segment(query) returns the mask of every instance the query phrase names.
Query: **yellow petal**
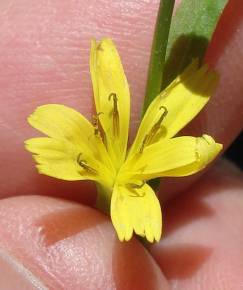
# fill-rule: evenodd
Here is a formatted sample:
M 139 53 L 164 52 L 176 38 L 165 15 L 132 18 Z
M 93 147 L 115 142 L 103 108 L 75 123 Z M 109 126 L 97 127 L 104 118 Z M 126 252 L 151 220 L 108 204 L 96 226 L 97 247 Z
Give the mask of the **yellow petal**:
M 90 174 L 86 171 L 78 164 L 77 159 L 80 152 L 78 147 L 76 147 L 66 141 L 54 139 L 52 138 L 42 137 L 40 138 L 34 138 L 30 139 L 25 142 L 26 147 L 30 152 L 34 153 L 34 158 L 38 164 L 37 167 L 39 172 L 46 175 L 65 180 L 71 180 L 94 179 L 98 178 L 96 174 Z
M 198 172 L 206 167 L 210 162 L 214 160 L 221 150 L 222 150 L 223 146 L 222 144 L 216 143 L 212 137 L 208 135 L 204 135 L 200 138 L 197 138 L 197 158 L 196 162 L 180 167 L 164 172 L 164 176 L 187 176 Z
M 222 145 L 215 142 L 213 138 L 207 135 L 204 135 L 198 138 L 186 136 L 169 139 L 164 140 L 151 145 L 145 148 L 142 154 L 139 153 L 125 164 L 120 175 L 124 175 L 120 180 L 134 176 L 141 179 L 151 179 L 156 177 L 169 176 L 184 176 L 193 174 L 201 170 L 216 157 L 222 148 Z
M 95 150 L 95 142 L 92 142 L 94 133 L 94 129 L 92 125 L 79 113 L 73 109 L 63 105 L 53 104 L 48 104 L 39 107 L 29 116 L 28 121 L 31 126 L 50 137 L 71 142 L 78 145 L 88 147 L 87 149 L 89 150 L 90 146 Z
M 37 163 L 37 168 L 39 173 L 43 174 L 60 179 L 72 181 L 75 180 L 82 180 L 86 179 L 93 180 L 97 181 L 101 183 L 112 182 L 107 180 L 110 174 L 107 168 L 99 162 L 85 154 L 80 155 L 80 147 L 76 146 L 68 141 L 45 137 L 40 137 L 38 138 L 33 138 L 26 141 L 25 144 L 27 150 L 33 153 L 34 158 Z M 79 164 L 81 159 L 85 160 L 84 167 Z
M 130 240 L 134 231 L 138 235 L 146 238 L 149 242 L 158 241 L 160 240 L 162 227 L 162 218 L 160 205 L 158 200 L 155 194 L 151 188 L 146 183 L 140 188 L 135 188 L 131 185 L 127 185 L 123 186 L 116 185 L 113 192 L 112 196 L 111 205 L 111 216 L 112 222 L 115 228 L 118 235 L 120 241 L 126 241 Z
M 142 121 L 130 153 L 132 155 L 140 150 L 144 141 L 146 135 L 150 134 L 153 126 L 160 118 L 166 108 L 167 112 L 162 121 L 160 128 L 156 133 L 150 145 L 162 138 L 171 138 L 197 115 L 209 100 L 209 98 L 214 91 L 217 84 L 217 74 L 208 70 L 206 65 L 197 70 L 198 65 L 197 61 L 193 61 L 191 65 L 180 75 L 158 96 L 154 100 L 149 107 Z
M 125 158 L 128 135 L 130 108 L 130 96 L 129 89 L 119 55 L 111 39 L 103 39 L 101 42 L 97 43 L 93 40 L 91 45 L 90 64 L 90 68 L 93 86 L 96 107 L 97 113 L 100 113 L 99 118 L 101 124 L 106 136 L 106 141 L 109 154 L 114 163 L 118 168 Z
M 59 140 L 63 140 L 71 143 L 78 147 L 79 147 L 79 153 L 85 154 L 98 160 L 105 163 L 107 167 L 111 167 L 110 159 L 102 143 L 98 138 L 94 133 L 94 129 L 87 119 L 83 117 L 80 113 L 71 108 L 67 107 L 63 105 L 53 104 L 49 104 L 38 107 L 29 117 L 28 121 L 33 127 L 50 137 L 52 137 Z

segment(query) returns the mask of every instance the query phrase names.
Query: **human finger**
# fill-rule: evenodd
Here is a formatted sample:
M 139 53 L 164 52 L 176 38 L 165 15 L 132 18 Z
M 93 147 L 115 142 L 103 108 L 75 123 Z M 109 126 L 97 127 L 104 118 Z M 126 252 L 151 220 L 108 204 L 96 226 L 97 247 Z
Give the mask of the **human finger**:
M 167 281 L 150 255 L 142 245 L 135 239 L 127 243 L 120 243 L 108 219 L 102 214 L 95 210 L 76 203 L 55 198 L 39 196 L 24 196 L 5 199 L 0 200 L 0 263 L 1 267 L 0 280 L 0 288 L 5 290 L 16 289 L 74 289 L 94 290 L 110 289 L 159 290 L 169 290 Z
M 191 290 L 197 289 L 204 290 L 224 289 L 231 290 L 240 290 L 242 287 L 242 277 L 243 273 L 242 261 L 243 257 L 242 253 L 243 225 L 242 217 L 243 203 L 242 194 L 243 190 L 242 173 L 232 165 L 227 162 L 219 162 L 219 164 L 213 168 L 198 182 L 185 193 L 175 198 L 168 202 L 164 209 L 164 236 L 159 244 L 151 247 L 151 252 L 164 274 L 169 280 L 172 289 Z

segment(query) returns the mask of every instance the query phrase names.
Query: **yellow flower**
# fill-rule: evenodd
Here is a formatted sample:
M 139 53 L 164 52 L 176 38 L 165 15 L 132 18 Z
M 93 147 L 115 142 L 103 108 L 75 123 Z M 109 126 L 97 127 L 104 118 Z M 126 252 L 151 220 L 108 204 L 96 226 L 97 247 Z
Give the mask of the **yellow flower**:
M 153 190 L 147 183 L 149 179 L 165 176 L 184 176 L 196 173 L 212 161 L 222 148 L 221 144 L 215 143 L 214 139 L 206 134 L 201 137 L 184 136 L 180 137 L 174 137 L 185 125 L 195 117 L 208 101 L 217 83 L 217 76 L 205 66 L 198 69 L 198 64 L 196 60 L 164 90 L 150 105 L 142 121 L 134 142 L 128 152 L 127 146 L 130 112 L 130 95 L 126 77 L 117 51 L 111 39 L 104 39 L 99 43 L 92 41 L 90 60 L 90 68 L 97 114 L 93 118 L 92 124 L 76 111 L 63 105 L 51 104 L 40 106 L 28 119 L 29 123 L 35 128 L 48 136 L 26 140 L 26 147 L 33 155 L 40 173 L 64 180 L 81 180 L 85 179 L 94 180 L 99 186 L 100 207 L 110 206 L 111 219 L 120 240 L 130 240 L 134 232 L 151 242 L 160 240 L 162 225 L 162 220 L 160 204 Z

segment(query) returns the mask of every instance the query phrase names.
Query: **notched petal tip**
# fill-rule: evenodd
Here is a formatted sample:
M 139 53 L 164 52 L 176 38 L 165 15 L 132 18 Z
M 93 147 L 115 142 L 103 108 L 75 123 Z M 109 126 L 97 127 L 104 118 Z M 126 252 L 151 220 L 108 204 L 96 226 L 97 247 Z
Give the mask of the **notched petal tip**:
M 99 41 L 98 41 L 94 38 L 92 39 L 91 40 L 91 49 L 90 53 L 91 55 L 91 59 L 92 61 L 96 61 L 96 54 L 101 53 L 105 53 L 105 55 L 111 53 L 109 52 L 116 53 L 117 53 L 115 44 L 114 43 L 111 38 L 103 38 Z M 94 64 L 93 62 L 92 64 Z
M 161 210 L 159 202 L 154 192 L 149 186 L 145 184 L 142 188 L 136 189 L 136 191 L 144 191 L 137 194 L 130 191 L 128 187 L 122 186 L 116 186 L 112 195 L 111 206 L 111 216 L 112 222 L 117 232 L 120 241 L 128 241 L 132 238 L 133 232 L 142 237 L 145 237 L 151 244 L 155 241 L 159 241 L 161 236 L 162 220 Z
M 216 143 L 214 139 L 210 136 L 206 134 L 205 134 L 201 137 L 197 138 L 197 145 L 196 152 L 198 161 L 203 165 L 201 166 L 205 165 L 205 166 L 215 158 L 223 148 L 223 145 L 219 143 Z
M 130 241 L 133 235 L 133 229 L 131 228 L 132 229 L 127 229 L 126 234 L 124 240 L 126 241 Z
M 116 51 L 116 48 L 114 43 L 111 38 L 109 38 L 105 37 L 107 38 L 103 38 L 98 42 L 97 49 L 97 50 L 101 50 L 102 51 L 108 49 L 115 49 Z
M 120 242 L 124 242 L 125 238 L 123 231 L 122 233 L 118 231 L 117 230 L 117 235 Z
M 31 151 L 30 148 L 31 150 L 30 145 L 31 143 L 31 139 L 28 139 L 24 141 L 24 147 L 29 151 Z

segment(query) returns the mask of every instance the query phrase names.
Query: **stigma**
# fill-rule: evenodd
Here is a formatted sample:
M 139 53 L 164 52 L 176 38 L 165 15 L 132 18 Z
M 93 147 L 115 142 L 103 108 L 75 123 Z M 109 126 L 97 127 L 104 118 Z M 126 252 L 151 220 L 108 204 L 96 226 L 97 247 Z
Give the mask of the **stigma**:
M 145 147 L 151 144 L 152 143 L 154 138 L 160 129 L 161 127 L 161 125 L 165 117 L 167 116 L 168 112 L 167 108 L 165 106 L 161 106 L 160 108 L 159 106 L 159 110 L 163 110 L 163 111 L 160 117 L 157 122 L 153 125 L 148 134 L 145 135 L 142 145 L 139 152 L 142 153 Z
M 112 112 L 113 124 L 113 133 L 114 137 L 118 137 L 120 132 L 119 118 L 118 103 L 118 99 L 116 94 L 115 93 L 111 93 L 108 98 L 109 101 L 113 100 L 113 108 Z
M 83 159 L 81 159 L 82 153 L 79 153 L 77 157 L 77 162 L 80 166 L 81 167 L 86 171 L 92 174 L 97 174 L 97 170 L 96 170 L 87 164 L 87 161 Z

